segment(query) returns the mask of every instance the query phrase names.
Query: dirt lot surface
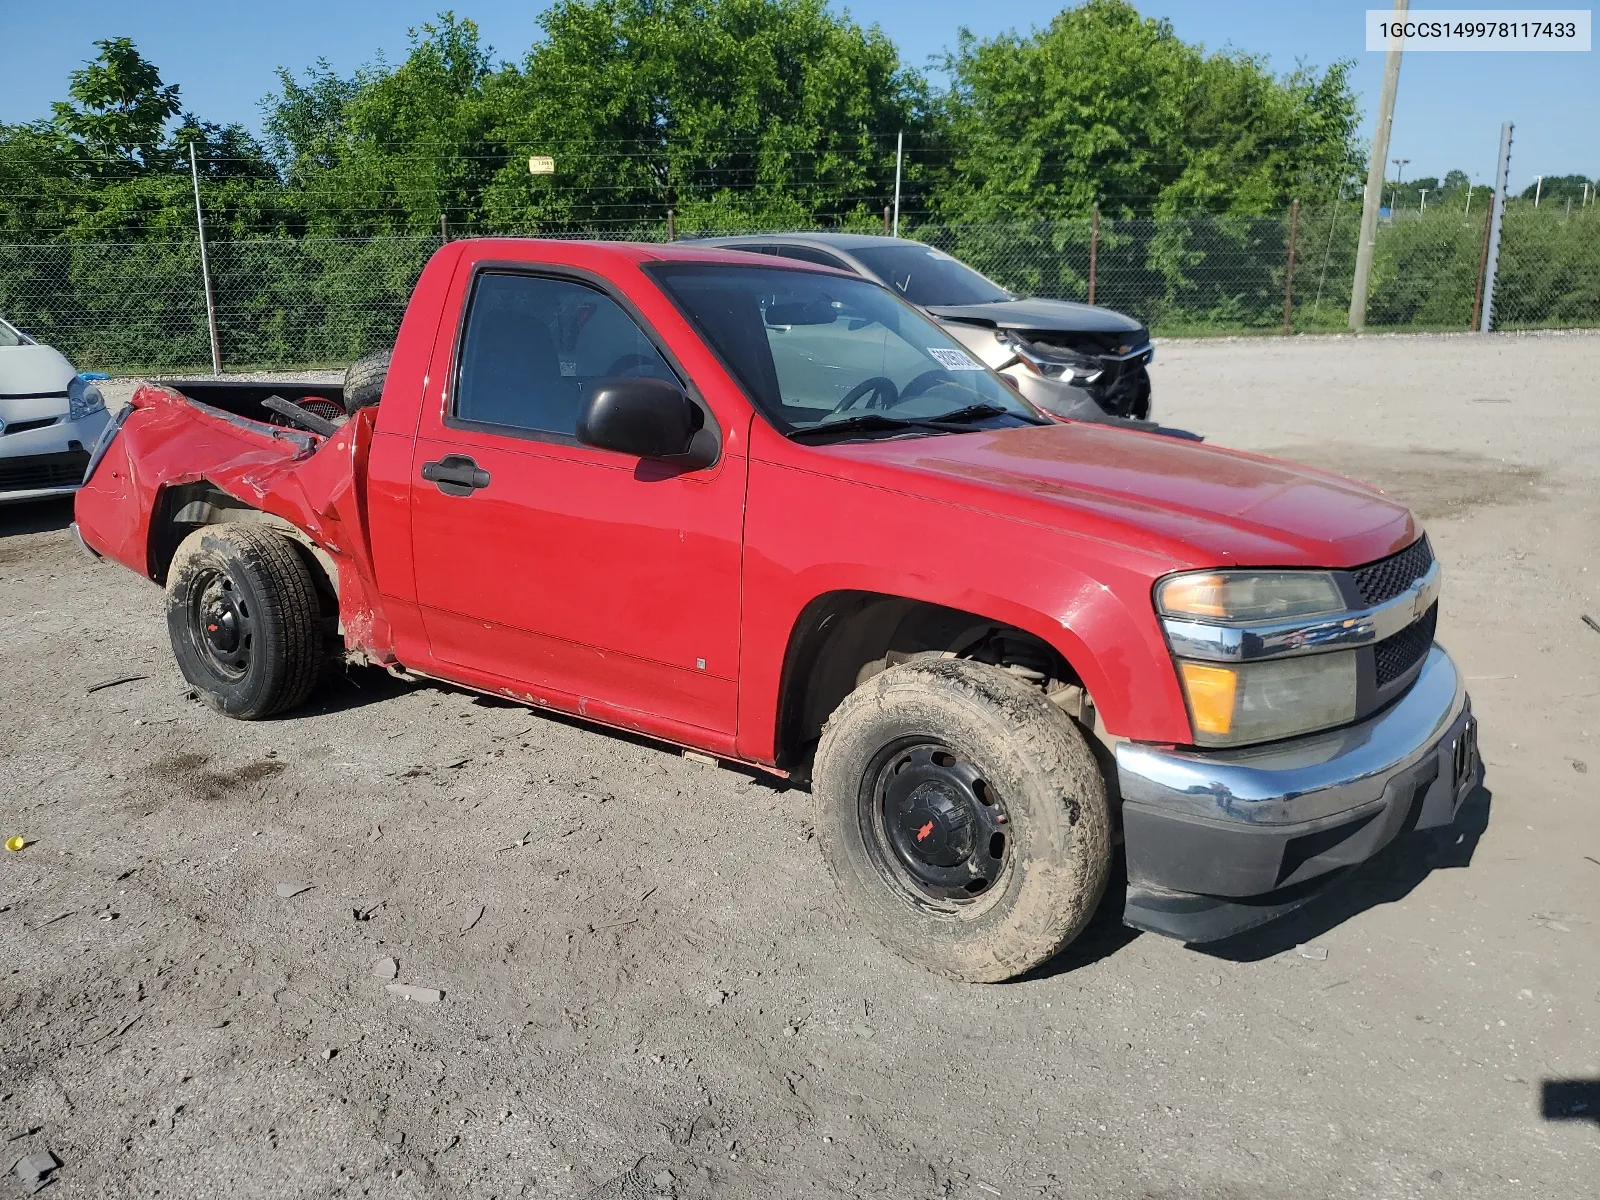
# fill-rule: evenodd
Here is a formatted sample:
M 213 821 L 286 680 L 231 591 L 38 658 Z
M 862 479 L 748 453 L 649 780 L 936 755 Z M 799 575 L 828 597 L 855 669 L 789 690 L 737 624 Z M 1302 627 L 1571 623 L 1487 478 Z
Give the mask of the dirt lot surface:
M 893 958 L 841 911 L 816 853 L 806 794 L 559 719 L 362 670 L 329 681 L 308 711 L 257 725 L 229 722 L 187 698 L 168 650 L 160 591 L 116 566 L 90 563 L 71 546 L 65 505 L 0 510 L 0 832 L 32 843 L 0 858 L 0 1166 L 46 1147 L 62 1160 L 49 1194 L 67 1196 L 1050 1197 L 1572 1197 L 1595 1194 L 1600 1163 L 1600 636 L 1579 614 L 1600 615 L 1600 336 L 1167 342 L 1155 368 L 1158 415 L 1224 444 L 1281 453 L 1378 482 L 1424 513 L 1446 573 L 1441 636 L 1470 677 L 1489 774 L 1454 829 L 1402 839 L 1343 888 L 1279 926 L 1203 951 L 1119 927 L 1115 891 L 1086 937 L 1034 977 L 1002 987 L 953 985 Z M 393 958 L 400 982 L 444 991 L 433 1005 L 390 996 L 373 964 Z

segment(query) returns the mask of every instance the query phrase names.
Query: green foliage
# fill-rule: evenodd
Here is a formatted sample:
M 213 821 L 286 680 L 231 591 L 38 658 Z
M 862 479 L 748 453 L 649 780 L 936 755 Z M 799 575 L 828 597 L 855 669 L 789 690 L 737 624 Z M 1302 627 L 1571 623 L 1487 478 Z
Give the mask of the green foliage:
M 981 42 L 963 30 L 958 50 L 945 63 L 954 83 L 944 105 L 954 163 L 940 185 L 937 206 L 945 220 L 967 222 L 1036 217 L 1080 217 L 1097 203 L 1109 216 L 1201 210 L 1258 213 L 1282 207 L 1293 194 L 1331 192 L 1357 169 L 1354 140 L 1357 112 L 1345 62 L 1318 75 L 1304 68 L 1281 80 L 1271 75 L 1263 59 L 1236 52 L 1210 54 L 1179 40 L 1168 21 L 1143 18 L 1126 0 L 1088 0 L 1026 38 L 1014 33 Z
M 1362 164 L 1347 63 L 1275 76 L 1264 59 L 1232 50 L 1209 54 L 1122 0 L 1086 0 L 1036 31 L 982 41 L 962 32 L 942 92 L 902 62 L 890 40 L 818 0 L 562 0 L 540 15 L 541 37 L 517 63 L 498 61 L 472 22 L 447 12 L 413 30 L 406 57 L 339 75 L 322 59 L 298 76 L 284 69 L 263 105 L 262 139 L 183 110 L 179 90 L 126 39 L 104 39 L 45 120 L 0 126 L 0 309 L 88 365 L 180 369 L 209 360 L 188 158 L 192 144 L 207 222 L 224 357 L 230 365 L 346 361 L 391 339 L 411 286 L 447 221 L 450 233 L 537 233 L 662 239 L 671 210 L 681 234 L 822 226 L 876 232 L 893 189 L 896 132 L 905 133 L 904 227 L 1023 293 L 1087 299 L 1093 206 L 1100 206 L 1095 298 L 1170 333 L 1275 328 L 1282 319 L 1289 199 L 1302 198 L 1293 310 L 1296 329 L 1342 328 L 1355 252 Z M 1398 215 L 1379 229 L 1368 322 L 1377 327 L 1466 327 L 1481 259 L 1485 189 L 1466 212 L 1466 174 L 1388 186 Z M 1514 200 L 1506 217 L 1496 318 L 1499 325 L 1600 324 L 1600 217 L 1578 176 L 1545 179 L 1541 207 Z M 555 175 L 530 175 L 529 155 L 553 156 Z
M 1575 206 L 1583 204 L 1586 196 L 1592 204 L 1596 197 L 1596 183 L 1578 173 L 1561 176 L 1546 176 L 1525 188 L 1520 195 L 1520 199 L 1534 200 L 1537 193 L 1541 204 L 1553 202 L 1563 205 L 1570 199 Z
M 53 104 L 54 124 L 69 144 L 96 168 L 154 167 L 165 162 L 165 124 L 180 111 L 179 86 L 164 84 L 156 66 L 143 58 L 128 37 L 95 41 L 100 56 L 70 74 L 70 101 Z
M 926 104 L 924 83 L 901 66 L 896 50 L 879 29 L 865 30 L 815 0 L 568 0 L 541 15 L 544 38 L 529 52 L 520 72 L 505 74 L 494 94 L 506 116 L 496 132 L 510 158 L 484 199 L 488 220 L 499 228 L 595 228 L 661 218 L 669 208 L 679 211 L 683 228 L 700 229 L 828 223 L 880 209 L 893 184 L 893 130 L 919 131 Z M 556 176 L 530 176 L 524 160 L 531 153 L 551 154 L 558 161 Z

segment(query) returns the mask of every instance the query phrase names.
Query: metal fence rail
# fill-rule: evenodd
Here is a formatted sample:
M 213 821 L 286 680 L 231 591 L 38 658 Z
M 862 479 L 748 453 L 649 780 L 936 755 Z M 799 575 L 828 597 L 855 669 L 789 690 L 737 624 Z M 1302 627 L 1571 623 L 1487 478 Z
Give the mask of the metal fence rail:
M 1289 244 L 1288 215 L 1260 217 L 1191 216 L 1147 219 L 918 226 L 909 235 L 950 252 L 1018 293 L 1085 301 L 1093 278 L 1095 302 L 1139 317 L 1158 334 L 1251 333 L 1283 328 Z M 392 341 L 412 286 L 440 238 L 269 238 L 209 243 L 222 359 L 230 370 L 341 364 Z M 124 372 L 206 369 L 210 360 L 198 241 L 113 244 L 74 242 L 0 246 L 0 315 L 66 354 L 82 368 Z M 1378 230 L 1367 327 L 1394 330 L 1468 329 L 1482 267 L 1486 211 L 1473 212 L 1441 208 L 1399 215 Z M 1506 213 L 1494 315 L 1496 329 L 1600 325 L 1600 207 L 1571 210 L 1513 202 Z M 1332 331 L 1344 328 L 1359 221 L 1358 204 L 1304 206 L 1298 217 L 1290 317 L 1295 331 Z M 665 240 L 665 224 L 631 230 L 631 240 Z

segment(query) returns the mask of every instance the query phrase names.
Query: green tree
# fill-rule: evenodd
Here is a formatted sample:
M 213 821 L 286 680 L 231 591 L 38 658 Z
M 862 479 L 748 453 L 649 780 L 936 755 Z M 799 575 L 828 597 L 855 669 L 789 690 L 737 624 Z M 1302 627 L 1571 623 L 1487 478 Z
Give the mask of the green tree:
M 165 85 L 156 66 L 143 58 L 130 38 L 96 40 L 100 55 L 70 75 L 69 100 L 52 105 L 56 128 L 82 151 L 92 165 L 103 170 L 147 169 L 161 165 L 166 147 L 165 126 L 181 109 L 178 85 Z
M 829 10 L 824 0 L 564 0 L 540 16 L 544 37 L 529 53 L 520 69 L 495 78 L 490 101 L 502 116 L 495 132 L 509 158 L 485 200 L 486 217 L 502 229 L 617 227 L 658 222 L 671 207 L 687 229 L 873 220 L 891 195 L 895 131 L 919 134 L 926 120 L 925 84 L 902 65 L 894 46 L 878 28 L 865 29 Z M 556 175 L 531 177 L 525 159 L 536 152 L 556 157 Z
M 1279 79 L 1259 57 L 1233 51 L 1209 54 L 1179 39 L 1168 21 L 1143 18 L 1126 0 L 1087 0 L 1026 37 L 1012 32 L 982 42 L 963 29 L 957 51 L 945 63 L 952 85 L 943 100 L 953 158 L 939 190 L 938 209 L 948 221 L 1081 217 L 1096 203 L 1112 215 L 1165 214 L 1180 210 L 1257 214 L 1285 206 L 1290 196 L 1331 194 L 1359 165 L 1354 136 L 1358 113 L 1345 62 L 1318 73 L 1304 67 Z
M 1583 204 L 1586 193 L 1592 203 L 1595 196 L 1596 184 L 1579 173 L 1559 176 L 1544 176 L 1542 180 L 1527 186 L 1520 194 L 1521 199 L 1532 201 L 1537 193 L 1541 203 L 1554 202 L 1564 205 L 1566 200 L 1571 199 L 1575 205 Z

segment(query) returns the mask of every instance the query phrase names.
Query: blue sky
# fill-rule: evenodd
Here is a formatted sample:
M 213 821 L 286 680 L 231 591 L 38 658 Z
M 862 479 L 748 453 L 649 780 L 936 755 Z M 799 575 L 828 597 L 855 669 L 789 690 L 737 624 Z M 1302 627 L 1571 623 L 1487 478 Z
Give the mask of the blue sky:
M 271 3 L 185 0 L 0 0 L 0 121 L 23 121 L 47 115 L 49 102 L 64 96 L 67 73 L 91 55 L 95 37 L 131 36 L 168 81 L 180 84 L 186 105 L 207 119 L 259 125 L 258 99 L 274 86 L 275 66 L 299 70 L 322 55 L 347 72 L 382 50 L 393 60 L 404 56 L 408 30 L 448 4 L 444 0 L 275 0 Z M 1406 179 L 1460 167 L 1480 182 L 1491 180 L 1501 121 L 1516 121 L 1511 183 L 1519 190 L 1537 173 L 1600 176 L 1600 68 L 1593 53 L 1408 54 L 1402 73 L 1391 157 L 1409 158 Z M 1185 40 L 1268 55 L 1275 70 L 1286 73 L 1300 60 L 1319 66 L 1338 58 L 1352 58 L 1369 134 L 1381 78 L 1383 55 L 1364 50 L 1364 3 L 1340 0 L 1134 0 L 1146 15 L 1168 17 Z M 980 36 L 1042 24 L 1063 6 L 1059 0 L 1009 0 L 981 5 L 966 0 L 834 0 L 862 23 L 877 23 L 897 42 L 906 60 L 917 65 L 951 47 L 963 22 Z M 473 18 L 501 57 L 518 59 L 535 37 L 540 0 L 456 0 L 456 12 Z M 1467 0 L 1449 0 L 1464 7 L 1487 7 Z

